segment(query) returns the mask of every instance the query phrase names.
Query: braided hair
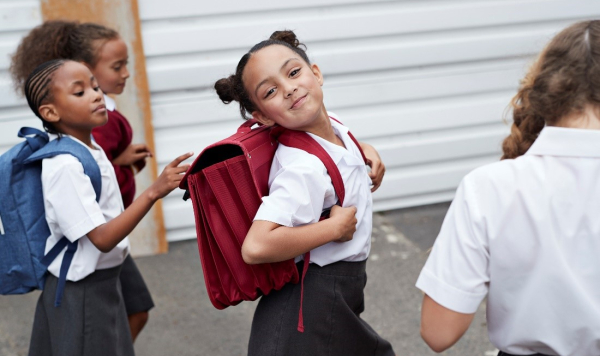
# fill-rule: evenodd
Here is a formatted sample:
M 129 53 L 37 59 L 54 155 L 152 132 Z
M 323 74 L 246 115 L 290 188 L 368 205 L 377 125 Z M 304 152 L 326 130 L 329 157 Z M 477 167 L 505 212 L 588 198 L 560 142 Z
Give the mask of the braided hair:
M 29 106 L 35 115 L 42 120 L 44 128 L 48 133 L 59 134 L 52 123 L 46 121 L 39 112 L 39 108 L 44 104 L 52 101 L 52 83 L 54 75 L 68 60 L 62 59 L 55 59 L 43 63 L 34 69 L 25 82 L 24 87 L 24 92 Z
M 582 113 L 588 104 L 600 110 L 600 20 L 578 22 L 568 27 L 555 36 L 543 51 L 522 81 L 518 92 L 511 102 L 513 110 L 513 122 L 510 135 L 502 143 L 503 154 L 502 159 L 515 158 L 524 154 L 532 145 L 545 125 L 555 125 L 562 120 Z
M 290 49 L 299 55 L 310 66 L 310 62 L 306 53 L 304 44 L 300 43 L 293 31 L 288 30 L 282 31 L 275 31 L 268 40 L 265 40 L 253 46 L 240 60 L 236 69 L 236 73 L 226 78 L 222 78 L 215 83 L 214 87 L 219 97 L 223 103 L 228 104 L 236 100 L 239 104 L 240 113 L 243 119 L 250 120 L 249 114 L 256 110 L 256 106 L 251 100 L 245 88 L 242 78 L 245 67 L 252 54 L 266 47 L 273 45 L 281 45 Z

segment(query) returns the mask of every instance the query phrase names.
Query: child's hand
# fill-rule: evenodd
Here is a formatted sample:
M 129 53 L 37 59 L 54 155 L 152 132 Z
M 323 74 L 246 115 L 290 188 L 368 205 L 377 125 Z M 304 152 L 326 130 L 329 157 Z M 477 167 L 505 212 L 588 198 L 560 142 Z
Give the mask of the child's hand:
M 130 144 L 119 156 L 113 159 L 112 163 L 115 165 L 126 166 L 130 166 L 141 160 L 144 160 L 148 157 L 152 157 L 152 154 L 148 148 L 145 144 Z
M 167 165 L 163 171 L 157 179 L 148 189 L 153 200 L 157 200 L 162 198 L 179 186 L 179 184 L 183 177 L 183 172 L 184 174 L 191 165 L 187 164 L 179 166 L 179 164 L 193 155 L 193 151 L 178 157 Z
M 367 159 L 367 163 L 371 168 L 369 175 L 372 181 L 373 185 L 371 191 L 374 192 L 378 189 L 382 182 L 385 171 L 385 166 L 382 161 L 376 149 L 372 146 L 366 143 L 360 142 L 360 145 Z
M 330 219 L 334 219 L 338 225 L 338 227 L 341 232 L 341 237 L 334 241 L 339 242 L 344 242 L 352 240 L 354 234 L 356 230 L 357 221 L 356 217 L 357 207 L 351 207 L 345 208 L 335 205 L 331 208 Z

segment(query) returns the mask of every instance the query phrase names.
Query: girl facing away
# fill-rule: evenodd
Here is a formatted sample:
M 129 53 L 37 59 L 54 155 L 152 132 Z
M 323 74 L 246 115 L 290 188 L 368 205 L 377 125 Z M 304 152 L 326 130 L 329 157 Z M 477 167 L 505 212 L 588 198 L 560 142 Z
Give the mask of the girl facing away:
M 280 144 L 274 156 L 269 179 L 269 195 L 264 198 L 242 247 L 244 261 L 251 264 L 276 262 L 295 258 L 301 271 L 302 255 L 310 250 L 310 265 L 305 278 L 304 307 L 304 333 L 296 330 L 301 288 L 300 284 L 290 284 L 261 298 L 254 315 L 249 343 L 248 355 L 394 355 L 390 343 L 380 337 L 360 316 L 364 309 L 364 288 L 366 284 L 366 260 L 370 250 L 372 219 L 371 181 L 359 149 L 350 138 L 346 127 L 331 119 L 323 103 L 323 77 L 318 66 L 311 63 L 293 31 L 277 31 L 268 40 L 260 42 L 241 58 L 234 75 L 217 81 L 215 88 L 223 103 L 238 101 L 243 118 L 249 114 L 264 125 L 279 125 L 285 128 L 307 132 L 328 152 L 338 167 L 344 182 L 346 195 L 343 207 L 336 206 L 337 198 L 325 167 L 319 159 L 303 151 Z M 322 211 L 333 206 L 330 219 L 319 221 Z M 367 155 L 379 160 L 376 151 L 371 148 Z
M 134 351 L 119 281 L 121 266 L 129 251 L 128 235 L 158 199 L 162 198 L 177 186 L 188 166 L 179 164 L 192 155 L 184 154 L 169 164 L 154 183 L 125 210 L 114 170 L 104 151 L 91 138 L 92 129 L 106 123 L 107 115 L 103 95 L 94 76 L 85 65 L 69 60 L 54 60 L 40 64 L 25 81 L 24 90 L 30 109 L 42 120 L 44 128 L 57 139 L 67 135 L 88 149 L 100 168 L 102 184 L 101 194 L 98 201 L 89 177 L 84 174 L 82 164 L 68 153 L 42 160 L 42 183 L 46 216 L 51 233 L 46 245 L 46 252 L 63 236 L 78 245 L 68 272 L 61 307 L 54 307 L 53 301 L 63 254 L 59 255 L 49 267 L 45 288 L 41 294 L 36 309 L 29 352 L 30 356 L 133 355 Z
M 145 167 L 145 159 L 152 155 L 145 144 L 132 144 L 132 129 L 128 121 L 116 108 L 115 100 L 105 94 L 118 95 L 122 93 L 129 75 L 127 68 L 128 56 L 127 46 L 117 31 L 98 24 L 66 21 L 46 21 L 23 38 L 13 58 L 11 70 L 18 91 L 22 91 L 25 80 L 31 71 L 40 64 L 53 59 L 72 59 L 83 63 L 90 69 L 103 93 L 108 116 L 107 124 L 92 129 L 93 137 L 103 150 L 114 168 L 125 209 L 132 203 L 135 193 L 135 184 L 134 173 Z M 148 312 L 154 305 L 151 295 L 133 259 L 128 255 L 125 260 L 121 271 L 120 280 L 132 337 L 134 341 L 148 320 Z
M 465 176 L 458 189 L 433 248 L 416 284 L 425 294 L 422 307 L 421 336 L 434 351 L 440 352 L 452 346 L 468 328 L 481 301 L 487 296 L 487 318 L 490 341 L 500 350 L 499 355 L 600 355 L 600 233 L 600 20 L 577 23 L 563 30 L 552 39 L 527 74 L 512 102 L 513 122 L 510 135 L 503 142 L 503 160 L 477 169 Z

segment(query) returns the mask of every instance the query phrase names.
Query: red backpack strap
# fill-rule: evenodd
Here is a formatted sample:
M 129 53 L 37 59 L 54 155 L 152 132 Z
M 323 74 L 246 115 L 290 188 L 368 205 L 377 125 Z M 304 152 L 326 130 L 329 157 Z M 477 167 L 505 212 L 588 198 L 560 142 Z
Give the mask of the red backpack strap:
M 349 130 L 348 132 L 347 132 L 352 141 L 353 141 L 359 150 L 364 161 L 366 165 L 367 163 L 368 165 L 368 161 L 362 149 L 360 144 L 354 136 Z M 341 122 L 333 117 L 329 116 L 330 119 L 335 121 L 340 124 L 343 125 Z
M 343 205 L 345 194 L 344 184 L 341 175 L 337 166 L 330 156 L 321 145 L 305 132 L 281 129 L 277 129 L 276 135 L 278 135 L 278 141 L 286 146 L 303 150 L 318 157 L 325 166 L 330 177 L 336 194 L 341 205 Z M 300 332 L 304 332 L 303 311 L 304 280 L 310 263 L 310 250 L 304 256 L 304 262 L 301 280 L 301 290 L 299 314 L 299 319 L 297 329 Z
M 344 184 L 341 175 L 337 166 L 330 156 L 323 147 L 305 132 L 290 130 L 285 130 L 278 136 L 278 141 L 286 146 L 303 150 L 318 157 L 325 166 L 329 175 L 331 178 L 334 189 L 341 205 L 343 205 L 345 194 Z

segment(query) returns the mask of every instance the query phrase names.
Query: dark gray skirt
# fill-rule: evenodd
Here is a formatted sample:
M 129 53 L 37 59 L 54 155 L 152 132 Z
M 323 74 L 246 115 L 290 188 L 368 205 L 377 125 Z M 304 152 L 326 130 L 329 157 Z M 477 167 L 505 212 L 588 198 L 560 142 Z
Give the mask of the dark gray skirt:
M 120 281 L 123 297 L 127 314 L 130 315 L 142 312 L 146 312 L 155 306 L 150 293 L 140 272 L 131 255 L 128 255 L 123 263 L 119 279 Z
M 322 267 L 311 263 L 305 278 L 303 311 L 305 331 L 301 333 L 297 331 L 300 296 L 300 284 L 288 284 L 281 289 L 261 298 L 253 318 L 248 351 L 249 356 L 337 355 L 352 356 L 394 356 L 395 354 L 389 342 L 381 338 L 360 316 L 364 309 L 364 289 L 367 280 L 366 271 L 366 261 L 360 262 L 339 262 Z M 297 264 L 301 274 L 303 262 Z
M 35 314 L 29 352 L 29 356 L 129 356 L 134 355 L 134 351 L 126 313 L 120 287 L 119 278 L 121 266 L 108 269 L 98 270 L 82 280 L 77 282 L 66 281 L 61 307 L 54 307 L 54 300 L 58 279 L 49 274 L 46 280 L 45 288 L 39 298 Z

